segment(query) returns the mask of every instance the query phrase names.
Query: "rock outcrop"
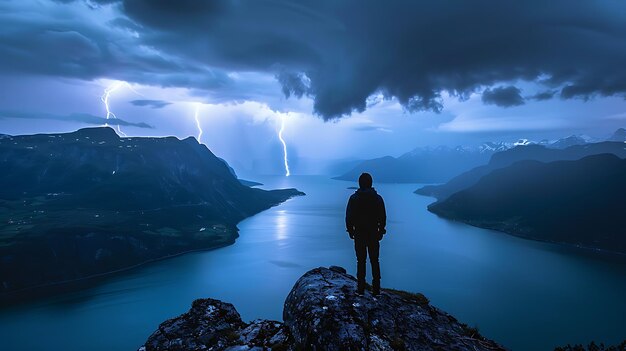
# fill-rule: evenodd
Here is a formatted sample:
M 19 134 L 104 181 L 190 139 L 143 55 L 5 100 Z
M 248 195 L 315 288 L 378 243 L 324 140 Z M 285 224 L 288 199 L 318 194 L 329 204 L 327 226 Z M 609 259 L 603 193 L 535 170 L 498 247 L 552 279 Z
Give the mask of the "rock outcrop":
M 340 267 L 315 268 L 305 274 L 297 281 L 286 300 L 283 313 L 284 322 L 261 320 L 245 323 L 231 304 L 211 299 L 194 300 L 191 310 L 181 316 L 162 323 L 139 350 L 143 351 L 166 350 L 372 350 L 505 350 L 502 346 L 481 336 L 474 328 L 469 328 L 450 315 L 430 305 L 428 299 L 422 295 L 388 289 L 384 289 L 377 298 L 368 292 L 363 296 L 356 295 L 356 279 Z
M 239 314 L 232 304 L 212 299 L 200 299 L 193 302 L 192 307 L 189 312 L 161 324 L 156 332 L 151 335 L 145 345 L 141 347 L 139 351 L 156 350 L 168 350 L 172 351 L 193 350 L 257 350 L 289 350 L 293 344 L 287 327 L 280 322 L 265 320 L 257 320 L 248 324 L 243 322 Z

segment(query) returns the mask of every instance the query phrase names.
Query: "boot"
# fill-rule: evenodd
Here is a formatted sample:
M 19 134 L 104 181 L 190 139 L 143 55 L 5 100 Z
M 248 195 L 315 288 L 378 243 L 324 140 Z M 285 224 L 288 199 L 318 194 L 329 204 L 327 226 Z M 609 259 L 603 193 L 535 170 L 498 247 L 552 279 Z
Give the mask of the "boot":
M 375 297 L 376 296 L 380 295 L 380 279 L 373 279 L 372 284 L 372 293 Z
M 365 285 L 366 285 L 364 281 L 358 281 L 357 286 L 357 295 L 362 296 L 364 295 L 365 289 Z

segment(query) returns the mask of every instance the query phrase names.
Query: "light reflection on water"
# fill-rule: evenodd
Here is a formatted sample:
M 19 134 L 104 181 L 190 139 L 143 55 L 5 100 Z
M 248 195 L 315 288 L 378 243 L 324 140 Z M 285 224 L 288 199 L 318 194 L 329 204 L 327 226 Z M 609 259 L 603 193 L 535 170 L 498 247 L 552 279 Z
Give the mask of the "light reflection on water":
M 286 239 L 287 235 L 288 223 L 288 215 L 286 210 L 278 210 L 276 211 L 275 222 L 275 227 L 274 231 L 276 232 L 276 238 L 277 240 L 281 240 Z

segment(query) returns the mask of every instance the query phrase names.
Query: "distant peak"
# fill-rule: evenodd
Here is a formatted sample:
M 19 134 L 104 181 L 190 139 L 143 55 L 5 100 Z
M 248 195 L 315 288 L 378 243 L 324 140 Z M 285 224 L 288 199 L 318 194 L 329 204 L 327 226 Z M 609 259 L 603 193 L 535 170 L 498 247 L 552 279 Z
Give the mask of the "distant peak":
M 620 141 L 618 142 L 626 141 L 626 129 L 624 128 L 618 128 L 608 140 L 611 141 Z
M 83 128 L 71 133 L 77 136 L 87 136 L 92 137 L 96 139 L 119 139 L 119 137 L 112 127 L 105 126 L 103 127 L 95 127 Z
M 185 142 L 190 142 L 196 144 L 200 144 L 198 140 L 193 136 L 189 136 L 183 139 L 181 140 Z

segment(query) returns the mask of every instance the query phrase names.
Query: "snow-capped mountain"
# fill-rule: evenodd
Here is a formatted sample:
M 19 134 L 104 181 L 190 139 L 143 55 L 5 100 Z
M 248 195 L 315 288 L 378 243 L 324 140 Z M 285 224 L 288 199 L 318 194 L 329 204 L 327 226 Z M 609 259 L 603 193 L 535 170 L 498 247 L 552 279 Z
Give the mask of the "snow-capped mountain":
M 485 142 L 478 145 L 461 145 L 453 147 L 445 146 L 430 146 L 418 147 L 398 157 L 388 156 L 364 161 L 358 164 L 351 170 L 336 178 L 344 180 L 356 180 L 362 172 L 370 172 L 378 182 L 407 182 L 424 183 L 445 181 L 458 174 L 469 169 L 488 163 L 492 155 L 512 149 L 521 153 L 528 151 L 524 147 L 535 146 L 543 146 L 544 148 L 561 150 L 569 147 L 599 142 L 599 140 L 583 134 L 578 134 L 555 140 L 547 140 L 535 141 L 525 138 L 521 138 L 516 141 L 509 142 L 505 141 Z M 610 140 L 622 141 L 626 140 L 626 129 L 620 129 L 613 134 Z
M 514 146 L 514 143 L 506 142 L 485 142 L 477 147 L 480 153 L 493 153 L 507 150 Z
M 560 139 L 553 142 L 548 146 L 553 148 L 557 148 L 561 149 L 576 145 L 581 145 L 603 141 L 602 140 L 583 134 L 579 134 L 577 135 L 572 135 L 565 138 Z
M 576 135 L 571 135 L 567 137 L 554 140 L 543 139 L 539 141 L 534 141 L 527 139 L 519 139 L 517 142 L 513 143 L 513 146 L 540 145 L 545 146 L 549 148 L 562 149 L 572 146 L 577 145 L 582 145 L 601 141 L 601 140 L 582 134 Z

